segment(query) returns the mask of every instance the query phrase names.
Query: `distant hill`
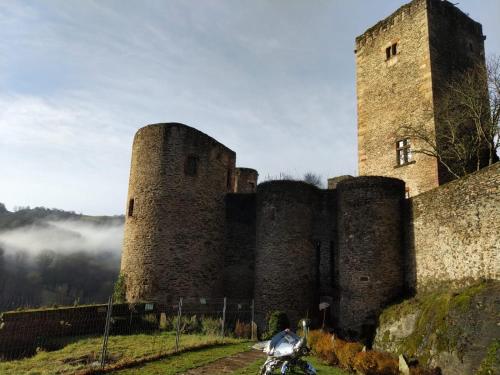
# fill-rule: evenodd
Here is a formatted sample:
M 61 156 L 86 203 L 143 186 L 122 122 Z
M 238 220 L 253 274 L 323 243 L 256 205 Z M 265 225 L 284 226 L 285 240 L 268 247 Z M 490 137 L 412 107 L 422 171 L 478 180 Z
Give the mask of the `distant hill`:
M 44 221 L 76 220 L 99 225 L 116 225 L 124 223 L 124 215 L 106 216 L 93 216 L 78 214 L 72 211 L 66 211 L 53 208 L 37 207 L 33 208 L 27 207 L 23 207 L 12 212 L 7 210 L 4 204 L 0 202 L 0 231 L 8 230 L 30 225 L 38 224 Z

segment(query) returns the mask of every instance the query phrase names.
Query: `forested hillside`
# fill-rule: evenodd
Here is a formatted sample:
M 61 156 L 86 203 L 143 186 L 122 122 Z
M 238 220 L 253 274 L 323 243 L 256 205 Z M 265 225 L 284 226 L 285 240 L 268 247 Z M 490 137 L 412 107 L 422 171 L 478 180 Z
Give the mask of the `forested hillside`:
M 0 311 L 22 307 L 29 307 L 62 304 L 104 302 L 111 293 L 118 274 L 124 217 L 120 216 L 89 216 L 61 210 L 41 207 L 31 208 L 17 208 L 11 213 L 0 202 Z

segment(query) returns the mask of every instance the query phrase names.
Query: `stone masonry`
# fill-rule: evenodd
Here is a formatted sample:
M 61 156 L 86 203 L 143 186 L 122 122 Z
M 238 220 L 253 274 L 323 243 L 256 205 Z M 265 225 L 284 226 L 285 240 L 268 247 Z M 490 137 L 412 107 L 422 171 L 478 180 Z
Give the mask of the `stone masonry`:
M 472 20 L 449 2 L 438 0 L 413 0 L 356 38 L 356 50 L 358 113 L 358 162 L 360 175 L 383 175 L 402 179 L 406 182 L 408 194 L 413 196 L 436 187 L 450 180 L 451 176 L 437 163 L 436 159 L 419 153 L 410 155 L 411 160 L 402 164 L 397 162 L 396 144 L 405 137 L 398 133 L 398 128 L 402 125 L 421 127 L 436 134 L 441 131 L 439 115 L 446 84 L 453 78 L 457 78 L 467 69 L 477 64 L 484 65 L 484 38 L 480 24 Z M 426 147 L 420 140 L 410 139 L 410 148 L 415 149 Z
M 382 308 L 412 291 L 447 282 L 462 284 L 478 279 L 499 279 L 500 190 L 499 163 L 461 179 L 446 183 L 449 179 L 433 158 L 415 155 L 403 165 L 397 165 L 395 131 L 401 122 L 420 124 L 439 131 L 439 119 L 434 112 L 429 118 L 427 108 L 439 108 L 444 82 L 472 64 L 485 61 L 482 28 L 447 1 L 414 0 L 368 30 L 356 40 L 358 115 L 359 177 L 341 176 L 330 179 L 325 190 L 297 181 L 268 181 L 257 186 L 258 172 L 250 168 L 236 168 L 236 154 L 213 138 L 191 127 L 177 123 L 153 124 L 138 130 L 133 143 L 121 272 L 125 276 L 127 300 L 172 303 L 180 297 L 254 299 L 256 319 L 260 329 L 265 330 L 265 316 L 276 309 L 288 312 L 293 329 L 301 317 L 320 320 L 319 302 L 328 302 L 327 321 L 342 333 L 369 335 Z M 410 139 L 410 147 L 419 146 Z

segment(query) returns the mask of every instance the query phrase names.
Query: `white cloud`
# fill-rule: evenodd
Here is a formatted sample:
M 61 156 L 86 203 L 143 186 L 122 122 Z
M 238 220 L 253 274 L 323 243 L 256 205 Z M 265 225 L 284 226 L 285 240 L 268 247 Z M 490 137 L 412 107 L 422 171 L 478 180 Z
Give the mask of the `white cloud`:
M 126 194 L 131 142 L 135 130 L 149 123 L 176 121 L 199 128 L 237 152 L 238 164 L 258 169 L 261 175 L 276 175 L 284 171 L 317 171 L 325 178 L 337 174 L 356 173 L 356 123 L 353 43 L 355 36 L 402 4 L 401 0 L 337 2 L 326 1 L 308 2 L 292 0 L 285 2 L 256 1 L 243 4 L 230 1 L 96 1 L 74 2 L 51 0 L 46 2 L 0 1 L 0 170 L 1 174 L 0 199 L 9 205 L 41 205 L 91 213 L 122 213 Z M 489 0 L 480 7 L 468 0 L 463 4 L 470 12 L 488 20 L 485 30 L 493 46 L 497 29 L 487 9 L 498 9 L 498 5 Z

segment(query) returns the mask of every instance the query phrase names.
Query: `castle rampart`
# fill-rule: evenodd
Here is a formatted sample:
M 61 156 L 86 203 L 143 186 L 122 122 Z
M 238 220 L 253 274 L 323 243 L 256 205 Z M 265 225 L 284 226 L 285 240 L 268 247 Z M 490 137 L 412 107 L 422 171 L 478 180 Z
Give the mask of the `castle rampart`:
M 226 235 L 224 265 L 224 295 L 229 298 L 238 299 L 250 299 L 254 294 L 255 250 L 256 224 L 256 195 L 253 193 L 245 194 L 228 194 L 226 197 Z
M 277 310 L 286 311 L 289 315 L 292 325 L 296 324 L 299 319 L 305 316 L 311 316 L 313 310 L 317 288 L 317 255 L 313 240 L 313 229 L 314 205 L 318 198 L 319 190 L 313 186 L 303 182 L 293 181 L 271 181 L 259 185 L 257 191 L 257 226 L 255 272 L 255 306 L 258 320 L 262 325 L 266 312 Z
M 338 197 L 338 286 L 340 293 L 338 304 L 338 327 L 346 331 L 360 332 L 376 325 L 376 319 L 381 308 L 402 295 L 404 289 L 403 278 L 402 204 L 404 199 L 404 181 L 383 177 L 359 177 L 342 181 L 337 185 Z
M 472 280 L 485 279 L 500 279 L 500 161 L 496 164 L 460 179 L 451 182 L 408 200 L 409 210 L 406 232 L 407 280 L 409 288 L 417 291 L 432 288 L 446 282 L 465 284 Z

